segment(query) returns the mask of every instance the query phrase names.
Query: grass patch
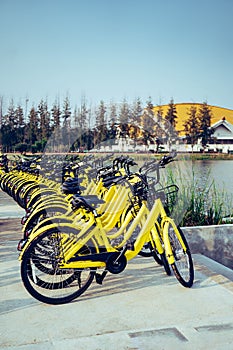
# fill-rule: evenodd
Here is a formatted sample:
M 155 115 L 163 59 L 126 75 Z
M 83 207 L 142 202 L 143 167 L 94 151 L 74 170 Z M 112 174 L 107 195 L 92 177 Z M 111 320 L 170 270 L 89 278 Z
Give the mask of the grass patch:
M 168 168 L 166 174 L 166 186 L 174 183 L 178 185 L 179 189 L 177 201 L 172 210 L 171 215 L 175 220 L 178 223 L 182 226 L 193 226 L 216 225 L 232 222 L 233 215 L 233 200 L 232 196 L 228 195 L 224 189 L 218 189 L 213 179 L 212 181 L 209 175 L 204 178 L 200 178 L 194 171 L 193 169 L 186 175 L 178 168 L 174 169 Z

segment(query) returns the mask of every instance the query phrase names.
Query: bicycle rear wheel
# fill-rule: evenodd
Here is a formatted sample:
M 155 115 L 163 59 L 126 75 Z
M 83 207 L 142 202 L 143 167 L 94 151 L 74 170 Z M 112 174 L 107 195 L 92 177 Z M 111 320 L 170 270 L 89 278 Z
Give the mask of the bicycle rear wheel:
M 69 302 L 83 294 L 91 284 L 95 275 L 95 269 L 63 269 L 59 268 L 59 256 L 61 256 L 61 245 L 62 233 L 54 231 L 47 231 L 33 240 L 24 255 L 21 265 L 21 275 L 22 281 L 27 291 L 36 299 L 42 302 L 50 304 L 63 304 Z M 79 253 L 85 255 L 93 253 L 93 250 L 85 245 Z
M 193 285 L 194 277 L 194 268 L 191 253 L 188 244 L 182 231 L 180 227 L 177 227 L 179 235 L 177 235 L 173 227 L 170 225 L 168 232 L 170 242 L 175 261 L 171 266 L 176 277 L 179 282 L 185 287 L 189 288 Z M 186 246 L 186 250 L 183 249 L 181 242 Z
M 55 206 L 46 207 L 32 213 L 29 217 L 27 221 L 25 222 L 23 230 L 24 234 L 24 238 L 27 238 L 29 234 L 34 227 L 40 223 L 41 227 L 43 223 L 43 219 L 44 220 L 50 217 L 51 217 L 51 223 L 52 221 L 53 216 L 56 216 L 64 214 L 67 212 L 67 208 L 65 208 L 61 206 Z

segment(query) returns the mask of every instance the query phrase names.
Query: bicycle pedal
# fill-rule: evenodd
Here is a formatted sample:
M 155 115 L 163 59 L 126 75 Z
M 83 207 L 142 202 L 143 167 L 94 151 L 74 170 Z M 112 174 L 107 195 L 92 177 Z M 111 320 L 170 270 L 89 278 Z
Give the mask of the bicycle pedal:
M 107 273 L 107 271 L 105 271 L 101 274 L 97 273 L 95 275 L 96 283 L 102 285 L 104 279 Z

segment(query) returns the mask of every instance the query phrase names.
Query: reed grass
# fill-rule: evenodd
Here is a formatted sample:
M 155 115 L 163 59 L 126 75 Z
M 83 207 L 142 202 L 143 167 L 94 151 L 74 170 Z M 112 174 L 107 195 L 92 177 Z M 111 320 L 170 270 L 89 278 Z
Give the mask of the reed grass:
M 193 226 L 216 225 L 232 222 L 233 214 L 233 199 L 224 189 L 217 188 L 215 181 L 210 179 L 210 174 L 203 179 L 201 179 L 191 168 L 191 173 L 184 175 L 180 168 L 173 169 L 169 168 L 166 173 L 167 175 L 165 182 L 167 186 L 173 183 L 177 184 L 179 187 L 178 197 L 176 202 L 172 209 L 171 215 L 177 223 L 183 226 Z

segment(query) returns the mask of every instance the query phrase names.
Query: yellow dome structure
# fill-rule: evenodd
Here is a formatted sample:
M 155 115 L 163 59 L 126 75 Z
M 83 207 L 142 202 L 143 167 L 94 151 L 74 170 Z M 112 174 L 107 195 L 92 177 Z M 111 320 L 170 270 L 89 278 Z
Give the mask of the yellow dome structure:
M 177 119 L 176 130 L 181 134 L 183 133 L 184 129 L 184 125 L 185 121 L 188 119 L 188 113 L 190 109 L 191 106 L 195 106 L 197 109 L 197 113 L 202 106 L 202 103 L 174 103 L 176 110 Z M 233 110 L 221 107 L 209 105 L 208 106 L 211 111 L 212 116 L 211 119 L 211 125 L 215 124 L 215 123 L 224 118 L 228 122 L 233 125 Z M 154 111 L 155 115 L 157 114 L 158 110 L 162 110 L 163 116 L 165 116 L 169 107 L 169 105 L 163 105 L 161 106 L 154 106 Z

